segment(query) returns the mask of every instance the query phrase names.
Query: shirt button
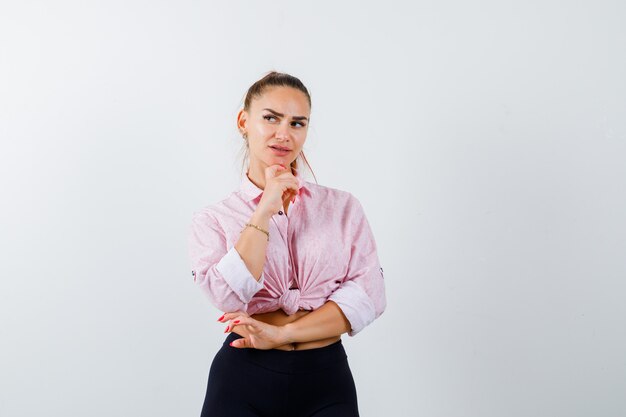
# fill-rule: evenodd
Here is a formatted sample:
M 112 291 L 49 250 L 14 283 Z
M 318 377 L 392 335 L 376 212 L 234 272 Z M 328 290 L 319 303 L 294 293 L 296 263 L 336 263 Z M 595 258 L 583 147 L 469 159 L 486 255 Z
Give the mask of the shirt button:
M 283 215 L 283 211 L 281 210 L 279 210 L 278 213 L 279 215 Z

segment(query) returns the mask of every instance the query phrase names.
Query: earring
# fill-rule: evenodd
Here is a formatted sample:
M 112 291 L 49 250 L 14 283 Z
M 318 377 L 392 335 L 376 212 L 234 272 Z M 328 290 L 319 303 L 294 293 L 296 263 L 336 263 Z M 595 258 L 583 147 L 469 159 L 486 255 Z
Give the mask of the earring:
M 247 132 L 244 132 L 242 135 L 243 139 L 247 141 L 248 139 Z

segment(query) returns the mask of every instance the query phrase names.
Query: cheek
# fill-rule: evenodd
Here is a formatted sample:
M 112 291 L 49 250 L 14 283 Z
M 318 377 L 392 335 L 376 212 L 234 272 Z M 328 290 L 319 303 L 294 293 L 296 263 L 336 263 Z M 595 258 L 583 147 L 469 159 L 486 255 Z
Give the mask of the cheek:
M 302 148 L 305 143 L 306 139 L 306 133 L 300 133 L 294 136 L 294 142 L 297 147 Z
M 273 131 L 273 127 L 271 125 L 265 124 L 258 124 L 255 130 L 259 135 L 263 137 L 268 135 L 269 134 Z

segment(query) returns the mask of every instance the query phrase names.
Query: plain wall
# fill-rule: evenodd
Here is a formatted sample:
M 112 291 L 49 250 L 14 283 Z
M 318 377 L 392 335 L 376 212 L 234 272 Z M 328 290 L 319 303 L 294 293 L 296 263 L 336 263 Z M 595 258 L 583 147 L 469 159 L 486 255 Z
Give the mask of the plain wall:
M 187 235 L 193 211 L 223 198 L 239 185 L 241 140 L 234 123 L 247 87 L 271 69 L 299 76 L 311 92 L 314 109 L 305 150 L 320 184 L 349 191 L 361 201 L 376 237 L 389 301 L 386 313 L 355 337 L 342 336 L 356 383 L 362 416 L 495 417 L 626 416 L 626 256 L 626 7 L 623 1 L 386 1 L 303 2 L 285 1 L 1 1 L 0 5 L 0 174 L 2 202 L 0 305 L 0 416 L 198 416 L 201 408 L 210 364 L 225 337 L 216 310 L 193 283 L 188 260 Z

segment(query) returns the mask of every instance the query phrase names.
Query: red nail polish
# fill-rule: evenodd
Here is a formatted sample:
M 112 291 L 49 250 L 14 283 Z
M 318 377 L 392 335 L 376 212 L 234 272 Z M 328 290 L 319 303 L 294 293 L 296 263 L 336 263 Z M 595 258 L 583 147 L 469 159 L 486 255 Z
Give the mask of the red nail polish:
M 237 324 L 240 322 L 240 321 L 241 320 L 237 320 L 232 323 Z
M 217 321 L 220 321 L 224 318 L 225 314 L 223 315 L 219 318 L 218 317 Z
M 224 333 L 228 332 L 228 331 L 230 327 L 231 326 L 227 326 L 227 327 L 224 332 Z

